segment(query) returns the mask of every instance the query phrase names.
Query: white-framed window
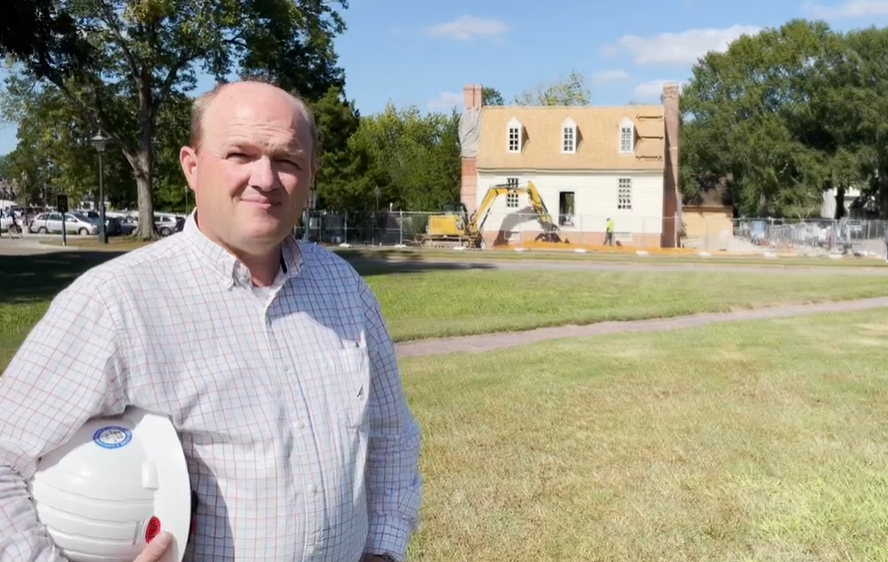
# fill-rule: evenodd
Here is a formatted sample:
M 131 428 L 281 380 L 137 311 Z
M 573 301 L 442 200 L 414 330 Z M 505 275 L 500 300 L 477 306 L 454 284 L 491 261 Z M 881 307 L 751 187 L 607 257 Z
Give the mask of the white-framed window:
M 633 122 L 627 118 L 625 118 L 620 122 L 619 131 L 619 152 L 622 154 L 629 154 L 634 153 L 635 147 L 635 127 Z
M 561 124 L 562 140 L 562 153 L 569 154 L 573 154 L 576 152 L 577 142 L 577 127 L 575 123 L 572 119 L 568 118 Z
M 617 208 L 620 210 L 632 210 L 632 183 L 631 178 L 618 178 L 617 195 Z
M 511 191 L 506 194 L 506 207 L 512 209 L 519 207 L 519 193 Z M 512 187 L 517 188 L 518 184 L 518 178 L 507 178 L 507 184 Z
M 521 152 L 522 144 L 522 125 L 514 116 L 507 124 L 507 129 L 506 133 L 507 137 L 507 151 L 510 153 L 517 153 Z
M 559 192 L 559 225 L 564 226 L 571 227 L 575 226 L 575 192 L 571 191 L 572 192 Z

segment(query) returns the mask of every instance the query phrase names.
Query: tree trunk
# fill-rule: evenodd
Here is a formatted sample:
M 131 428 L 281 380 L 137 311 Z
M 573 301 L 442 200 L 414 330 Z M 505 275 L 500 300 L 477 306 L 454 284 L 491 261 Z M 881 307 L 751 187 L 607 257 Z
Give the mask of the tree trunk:
M 846 189 L 844 185 L 835 186 L 837 191 L 835 198 L 836 206 L 834 219 L 839 220 L 843 219 L 846 213 L 845 210 L 845 199 Z
M 152 191 L 152 179 L 149 174 L 137 171 L 136 176 L 137 198 L 139 217 L 139 221 L 134 236 L 141 240 L 152 240 L 157 237 L 154 228 L 154 215 Z M 142 154 L 137 156 L 141 160 Z
M 154 158 L 153 149 L 154 121 L 151 106 L 150 88 L 147 92 L 142 93 L 140 103 L 140 123 L 139 146 L 133 164 L 137 188 L 137 196 L 139 215 L 139 223 L 134 235 L 141 240 L 152 240 L 157 238 L 154 227 L 153 184 Z

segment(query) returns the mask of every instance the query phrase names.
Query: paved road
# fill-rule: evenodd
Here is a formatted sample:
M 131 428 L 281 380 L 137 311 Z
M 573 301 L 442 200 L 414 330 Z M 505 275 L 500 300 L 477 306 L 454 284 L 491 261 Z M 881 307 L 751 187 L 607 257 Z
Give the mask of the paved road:
M 868 276 L 888 276 L 888 267 L 850 266 L 824 266 L 812 265 L 808 266 L 792 265 L 731 265 L 719 264 L 701 259 L 699 263 L 666 264 L 646 263 L 639 261 L 620 263 L 607 263 L 588 261 L 569 261 L 522 259 L 506 260 L 491 260 L 448 258 L 424 258 L 421 260 L 393 259 L 386 262 L 367 259 L 353 260 L 355 264 L 373 265 L 385 263 L 399 269 L 420 271 L 437 267 L 468 270 L 475 269 L 487 270 L 524 271 L 542 270 L 553 271 L 583 271 L 686 272 L 703 271 L 712 272 L 808 275 L 814 274 Z
M 35 236 L 27 236 L 23 238 L 14 239 L 5 234 L 0 239 L 0 256 L 5 255 L 37 255 L 58 252 L 68 250 L 65 247 L 49 245 L 40 243 L 43 238 L 39 238 Z
M 420 260 L 397 258 L 382 260 L 359 258 L 352 263 L 370 266 L 388 266 L 403 271 L 419 271 L 438 268 L 469 270 L 473 269 L 513 271 L 591 271 L 679 272 L 700 271 L 803 275 L 819 274 L 860 276 L 888 276 L 888 267 L 849 266 L 787 265 L 781 266 L 778 261 L 773 265 L 729 265 L 714 263 L 701 258 L 699 263 L 666 264 L 646 263 L 639 261 L 620 263 L 605 263 L 593 261 L 567 260 L 537 260 L 530 258 L 506 260 L 465 259 L 455 255 L 453 258 L 425 257 Z M 19 239 L 12 239 L 5 235 L 0 237 L 0 255 L 19 255 L 42 254 L 64 251 L 70 248 L 39 243 L 49 239 L 56 240 L 60 237 L 31 234 Z
M 772 319 L 805 316 L 815 314 L 849 312 L 888 307 L 888 296 L 870 299 L 803 305 L 791 305 L 724 313 L 710 313 L 670 318 L 620 322 L 604 322 L 583 326 L 567 326 L 544 328 L 519 332 L 500 333 L 461 337 L 432 339 L 397 343 L 396 348 L 398 358 L 423 357 L 456 353 L 477 353 L 530 344 L 556 339 L 625 333 L 640 333 L 681 329 L 735 321 Z

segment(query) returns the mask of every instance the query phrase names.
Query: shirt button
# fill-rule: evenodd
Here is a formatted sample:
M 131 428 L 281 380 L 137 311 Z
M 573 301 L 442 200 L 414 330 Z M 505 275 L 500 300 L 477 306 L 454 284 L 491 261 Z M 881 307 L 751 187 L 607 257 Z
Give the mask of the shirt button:
M 314 494 L 318 493 L 319 489 L 318 485 L 314 483 L 311 483 L 308 488 L 309 492 Z
M 315 551 L 315 547 L 313 546 L 308 546 L 305 550 L 305 552 L 306 556 L 310 557 L 314 555 Z
M 302 420 L 298 420 L 300 421 L 297 421 L 296 425 L 298 429 L 304 429 L 306 426 L 305 422 Z

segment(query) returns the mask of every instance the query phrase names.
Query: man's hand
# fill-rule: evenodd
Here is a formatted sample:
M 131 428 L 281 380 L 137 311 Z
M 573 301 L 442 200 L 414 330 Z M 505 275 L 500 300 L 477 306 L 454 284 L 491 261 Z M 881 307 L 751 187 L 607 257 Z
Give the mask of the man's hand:
M 173 537 L 169 532 L 162 532 L 151 541 L 133 562 L 159 562 L 169 548 L 172 543 Z

